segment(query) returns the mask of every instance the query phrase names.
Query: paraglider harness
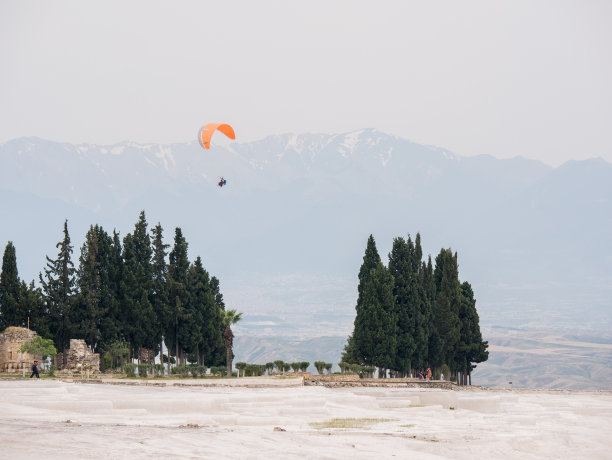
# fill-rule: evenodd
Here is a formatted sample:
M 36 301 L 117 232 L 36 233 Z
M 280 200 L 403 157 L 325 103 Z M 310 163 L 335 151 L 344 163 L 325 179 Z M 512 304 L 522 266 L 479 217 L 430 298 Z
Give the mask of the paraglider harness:
M 219 183 L 218 181 L 218 186 L 221 187 L 222 187 L 227 184 L 226 183 L 227 181 L 222 177 L 221 176 Z

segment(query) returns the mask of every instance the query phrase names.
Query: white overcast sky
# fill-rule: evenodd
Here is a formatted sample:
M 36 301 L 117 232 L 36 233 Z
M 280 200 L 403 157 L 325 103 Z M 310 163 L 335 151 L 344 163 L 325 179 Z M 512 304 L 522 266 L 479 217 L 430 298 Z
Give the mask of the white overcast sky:
M 0 142 L 23 136 L 37 136 L 58 141 L 110 144 L 126 140 L 169 143 L 193 140 L 200 125 L 209 122 L 230 122 L 242 142 L 284 132 L 317 132 L 336 133 L 371 127 L 418 142 L 445 147 L 461 155 L 490 154 L 497 157 L 523 156 L 556 165 L 570 159 L 602 157 L 612 162 L 612 1 L 369 1 L 353 0 L 263 1 L 48 1 L 0 0 Z

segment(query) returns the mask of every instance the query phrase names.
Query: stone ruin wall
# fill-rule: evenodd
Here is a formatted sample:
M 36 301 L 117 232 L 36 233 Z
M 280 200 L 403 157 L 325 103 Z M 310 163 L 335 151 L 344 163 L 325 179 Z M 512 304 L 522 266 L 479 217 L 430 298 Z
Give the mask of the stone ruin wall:
M 4 332 L 0 333 L 0 373 L 22 373 L 22 369 L 25 368 L 26 372 L 29 372 L 34 360 L 42 361 L 42 357 L 20 352 L 19 349 L 23 344 L 30 341 L 38 335 L 35 331 L 20 327 L 7 327 Z
M 60 372 L 58 373 L 65 375 L 75 375 L 80 376 L 85 373 L 89 368 L 90 376 L 99 374 L 100 370 L 100 355 L 97 353 L 93 353 L 83 339 L 71 339 L 69 348 L 62 353 L 58 353 L 55 358 L 55 364 Z M 64 354 L 66 354 L 66 363 L 64 366 Z

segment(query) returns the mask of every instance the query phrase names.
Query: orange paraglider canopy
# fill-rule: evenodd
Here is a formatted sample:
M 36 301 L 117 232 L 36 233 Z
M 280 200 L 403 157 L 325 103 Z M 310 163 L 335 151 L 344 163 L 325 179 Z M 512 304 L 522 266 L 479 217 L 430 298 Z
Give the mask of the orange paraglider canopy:
M 221 132 L 231 139 L 235 139 L 235 134 L 233 128 L 229 124 L 217 123 L 209 123 L 200 129 L 198 135 L 198 139 L 201 146 L 206 149 L 210 149 L 210 141 L 213 134 L 216 130 Z

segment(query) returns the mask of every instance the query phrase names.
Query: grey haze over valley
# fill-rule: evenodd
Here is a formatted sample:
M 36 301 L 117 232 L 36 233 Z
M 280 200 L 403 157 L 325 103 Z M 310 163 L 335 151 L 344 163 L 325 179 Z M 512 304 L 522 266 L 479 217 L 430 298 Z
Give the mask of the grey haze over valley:
M 373 234 L 384 261 L 394 237 L 421 234 L 424 252 L 434 257 L 443 246 L 458 252 L 460 279 L 473 285 L 484 338 L 491 343 L 490 359 L 475 370 L 475 383 L 565 388 L 612 388 L 612 198 L 612 164 L 598 158 L 567 162 L 555 168 L 526 158 L 499 159 L 489 156 L 461 157 L 444 148 L 422 145 L 370 128 L 340 134 L 282 134 L 247 143 L 220 142 L 207 152 L 196 141 L 164 145 L 125 142 L 109 146 L 61 143 L 35 138 L 20 138 L 0 144 L 0 242 L 14 241 L 21 279 L 36 280 L 47 255 L 54 257 L 65 218 L 75 247 L 74 262 L 88 226 L 99 223 L 108 231 L 131 232 L 141 209 L 145 210 L 149 224 L 162 223 L 167 243 L 171 245 L 175 227 L 180 225 L 188 242 L 190 261 L 200 254 L 208 271 L 219 278 L 227 306 L 244 312 L 244 320 L 236 326 L 236 360 L 263 362 L 275 359 L 338 362 L 345 338 L 351 331 L 357 292 L 357 275 L 368 235 Z M 222 175 L 229 183 L 222 189 L 215 184 Z

